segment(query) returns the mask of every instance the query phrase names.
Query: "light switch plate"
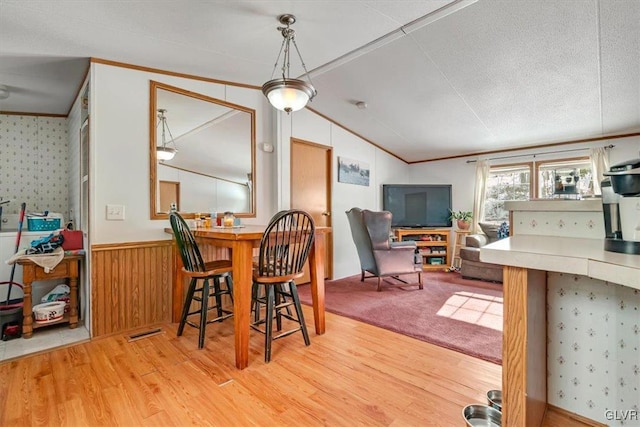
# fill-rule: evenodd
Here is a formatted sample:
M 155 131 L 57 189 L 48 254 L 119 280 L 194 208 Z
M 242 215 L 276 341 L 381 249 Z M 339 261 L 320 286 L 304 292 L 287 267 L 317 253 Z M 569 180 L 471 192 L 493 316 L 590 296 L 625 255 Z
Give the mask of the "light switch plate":
M 106 204 L 106 220 L 119 220 L 121 221 L 125 219 L 125 205 Z

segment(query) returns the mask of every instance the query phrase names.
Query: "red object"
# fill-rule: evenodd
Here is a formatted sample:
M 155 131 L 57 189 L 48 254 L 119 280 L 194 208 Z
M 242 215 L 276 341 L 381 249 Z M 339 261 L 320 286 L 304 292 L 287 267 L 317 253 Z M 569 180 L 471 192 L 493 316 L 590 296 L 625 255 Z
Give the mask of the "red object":
M 68 230 L 64 229 L 60 233 L 63 237 L 63 242 L 62 246 L 63 250 L 67 251 L 68 250 L 72 250 L 83 249 L 83 235 L 81 230 Z
M 4 333 L 8 335 L 19 335 L 20 333 L 20 326 L 18 325 L 10 325 L 6 326 Z

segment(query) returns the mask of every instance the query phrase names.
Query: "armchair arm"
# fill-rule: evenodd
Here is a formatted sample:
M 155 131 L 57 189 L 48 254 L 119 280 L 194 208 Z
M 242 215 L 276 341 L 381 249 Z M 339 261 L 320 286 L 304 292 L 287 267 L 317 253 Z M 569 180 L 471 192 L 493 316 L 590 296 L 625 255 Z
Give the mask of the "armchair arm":
M 488 243 L 488 239 L 486 235 L 482 234 L 475 234 L 471 235 L 466 236 L 466 246 L 468 247 L 472 247 L 479 248 L 487 244 Z
M 398 248 L 410 247 L 415 250 L 417 246 L 416 242 L 414 241 L 399 241 L 395 242 L 393 240 L 390 244 L 391 249 Z
M 406 250 L 406 248 L 411 248 L 414 253 L 414 263 L 416 266 L 420 266 L 423 264 L 423 260 L 422 256 L 418 253 L 418 249 L 416 241 L 401 241 L 397 242 L 391 242 L 391 250 Z

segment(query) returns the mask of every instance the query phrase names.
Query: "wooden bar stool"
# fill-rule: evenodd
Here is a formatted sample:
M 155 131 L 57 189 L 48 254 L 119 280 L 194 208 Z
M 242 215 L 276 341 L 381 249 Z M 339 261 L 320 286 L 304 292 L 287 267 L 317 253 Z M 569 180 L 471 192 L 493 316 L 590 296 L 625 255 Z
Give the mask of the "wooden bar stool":
M 296 210 L 280 212 L 274 216 L 267 227 L 261 240 L 258 265 L 254 272 L 252 294 L 252 304 L 254 308 L 254 320 L 251 327 L 265 335 L 265 363 L 271 360 L 271 345 L 274 340 L 288 336 L 298 331 L 302 333 L 305 345 L 311 345 L 304 318 L 295 281 L 304 275 L 303 267 L 308 257 L 314 238 L 315 228 L 313 220 L 307 212 Z M 282 332 L 282 317 L 297 323 L 295 328 Z M 280 334 L 273 336 L 273 321 L 275 317 L 276 329 Z M 263 319 L 261 315 L 263 305 L 265 314 Z M 259 326 L 264 325 L 264 330 Z
M 191 279 L 187 292 L 178 329 L 177 336 L 181 336 L 186 323 L 199 330 L 199 338 L 198 349 L 204 348 L 205 331 L 207 323 L 221 322 L 233 315 L 232 311 L 223 308 L 222 296 L 226 294 L 233 302 L 233 283 L 231 275 L 232 265 L 231 260 L 220 260 L 204 262 L 194 236 L 184 220 L 177 212 L 171 212 L 170 221 L 183 264 L 183 273 Z M 188 318 L 194 314 L 199 314 L 199 320 L 196 324 Z M 193 301 L 199 302 L 199 307 L 190 311 Z M 209 311 L 216 311 L 216 317 L 209 319 Z M 209 300 L 215 297 L 215 303 L 211 306 Z M 226 287 L 222 287 L 222 278 L 226 284 Z

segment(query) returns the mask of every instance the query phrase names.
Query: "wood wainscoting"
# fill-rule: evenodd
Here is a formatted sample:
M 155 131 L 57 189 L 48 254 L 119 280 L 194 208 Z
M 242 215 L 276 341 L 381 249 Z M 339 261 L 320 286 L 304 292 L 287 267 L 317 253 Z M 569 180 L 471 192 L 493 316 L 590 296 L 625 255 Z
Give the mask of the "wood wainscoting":
M 173 240 L 163 240 L 161 241 L 132 242 L 113 244 L 100 244 L 91 246 L 91 290 L 92 336 L 96 337 L 111 334 L 158 323 L 171 321 L 173 265 Z

